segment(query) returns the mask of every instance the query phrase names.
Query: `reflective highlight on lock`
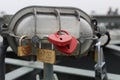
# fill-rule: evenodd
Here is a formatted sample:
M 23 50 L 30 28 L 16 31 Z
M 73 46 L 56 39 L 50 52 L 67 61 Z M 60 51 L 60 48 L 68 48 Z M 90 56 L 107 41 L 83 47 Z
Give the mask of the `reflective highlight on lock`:
M 30 42 L 31 41 L 27 39 L 26 40 L 27 36 L 22 36 L 19 40 L 18 52 L 18 56 L 26 56 L 31 55 L 32 51 L 32 47 Z M 27 46 L 26 44 L 24 45 L 23 46 L 23 41 L 25 43 L 27 40 Z

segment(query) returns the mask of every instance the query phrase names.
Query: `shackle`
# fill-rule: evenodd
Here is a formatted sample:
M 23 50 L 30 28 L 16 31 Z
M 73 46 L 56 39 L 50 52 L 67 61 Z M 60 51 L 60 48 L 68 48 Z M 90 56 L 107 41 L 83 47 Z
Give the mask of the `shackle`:
M 39 48 L 42 48 L 42 40 L 46 40 L 45 39 L 48 40 L 48 35 L 44 35 L 43 38 L 43 39 L 40 39 L 39 44 Z M 51 49 L 54 50 L 54 46 L 51 42 L 50 45 L 51 43 Z
M 19 42 L 19 46 L 22 46 L 22 41 L 25 37 L 26 38 L 28 37 L 26 35 L 22 35 L 24 36 L 20 37 Z
M 25 39 L 29 39 L 28 36 L 24 35 L 20 37 L 19 42 L 19 46 L 22 46 L 22 40 Z M 30 42 L 29 43 L 30 45 Z

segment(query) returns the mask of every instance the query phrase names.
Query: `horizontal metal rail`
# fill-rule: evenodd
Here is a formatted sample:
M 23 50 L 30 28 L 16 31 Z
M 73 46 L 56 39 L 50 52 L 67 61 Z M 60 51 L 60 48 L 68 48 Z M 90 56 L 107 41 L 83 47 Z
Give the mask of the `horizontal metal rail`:
M 28 73 L 29 73 L 35 69 L 33 68 L 26 67 L 22 67 L 20 68 L 19 68 L 6 74 L 5 76 L 5 80 L 14 80 Z
M 114 45 L 108 45 L 106 46 L 109 50 L 110 49 L 118 52 L 112 53 L 115 54 L 116 56 L 120 56 L 120 46 Z
M 120 40 L 111 40 L 109 44 L 111 45 L 112 44 L 113 45 L 120 44 Z
M 62 66 L 54 65 L 54 71 L 57 72 L 69 74 L 81 76 L 93 77 L 94 79 L 95 75 L 94 71 L 90 70 L 80 69 L 70 67 L 66 67 Z M 21 66 L 23 66 L 31 68 L 43 69 L 43 63 L 41 62 L 33 62 L 21 60 L 14 59 L 8 58 L 6 58 L 5 62 L 8 64 L 16 65 Z M 114 74 L 108 73 L 108 78 L 111 80 L 120 80 L 120 75 L 116 74 Z
M 120 15 L 93 15 L 94 19 L 95 17 L 99 23 L 101 22 L 105 23 L 109 22 L 113 23 L 117 23 L 120 24 Z

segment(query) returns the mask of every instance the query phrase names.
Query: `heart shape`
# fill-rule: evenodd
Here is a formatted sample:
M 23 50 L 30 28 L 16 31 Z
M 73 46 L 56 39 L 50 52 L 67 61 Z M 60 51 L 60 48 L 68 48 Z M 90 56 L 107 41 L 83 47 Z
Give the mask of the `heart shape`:
M 65 46 L 61 46 L 55 45 L 55 48 L 62 52 L 66 54 L 70 54 L 68 55 L 72 54 L 75 49 L 76 49 L 77 45 L 77 39 L 76 38 L 72 36 L 72 39 L 70 44 Z
M 61 31 L 58 31 L 55 33 L 48 36 L 48 41 L 54 44 L 55 45 L 60 46 L 64 46 L 70 44 L 72 39 L 72 36 L 68 34 L 68 32 L 64 30 L 59 30 Z

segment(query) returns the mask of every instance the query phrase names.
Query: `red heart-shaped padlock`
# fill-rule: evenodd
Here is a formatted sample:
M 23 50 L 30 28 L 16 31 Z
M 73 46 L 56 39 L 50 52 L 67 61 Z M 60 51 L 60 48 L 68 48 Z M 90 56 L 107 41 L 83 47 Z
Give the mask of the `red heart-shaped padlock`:
M 70 36 L 68 32 L 64 30 L 59 30 L 61 31 L 58 31 L 55 33 L 48 36 L 48 40 L 55 45 L 60 46 L 64 46 L 70 44 L 72 39 L 72 38 L 71 34 Z
M 62 52 L 66 54 L 72 54 L 75 49 L 76 49 L 77 45 L 77 39 L 76 38 L 72 36 L 72 38 L 71 43 L 65 46 L 59 46 L 55 45 L 56 49 L 57 49 Z

